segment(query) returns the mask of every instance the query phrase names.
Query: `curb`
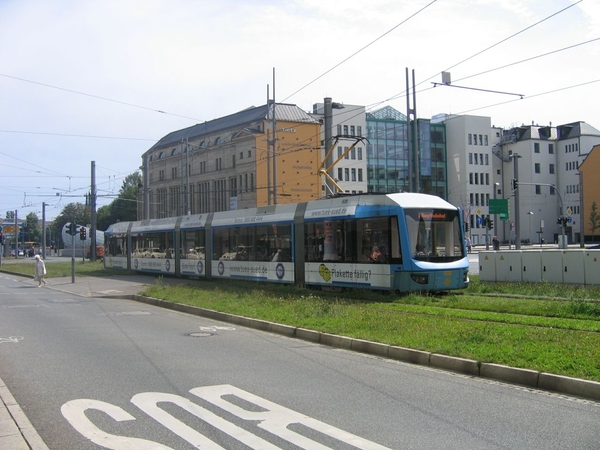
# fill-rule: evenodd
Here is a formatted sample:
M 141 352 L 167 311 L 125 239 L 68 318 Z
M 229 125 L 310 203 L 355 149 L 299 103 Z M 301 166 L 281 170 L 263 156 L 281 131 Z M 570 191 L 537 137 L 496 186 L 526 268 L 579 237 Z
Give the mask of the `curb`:
M 506 366 L 401 347 L 342 336 L 240 316 L 199 307 L 170 302 L 154 298 L 137 295 L 120 295 L 112 298 L 129 299 L 156 306 L 256 329 L 333 347 L 387 358 L 398 361 L 420 365 L 493 380 L 575 396 L 600 402 L 600 382 L 593 381 L 546 373 L 533 370 Z

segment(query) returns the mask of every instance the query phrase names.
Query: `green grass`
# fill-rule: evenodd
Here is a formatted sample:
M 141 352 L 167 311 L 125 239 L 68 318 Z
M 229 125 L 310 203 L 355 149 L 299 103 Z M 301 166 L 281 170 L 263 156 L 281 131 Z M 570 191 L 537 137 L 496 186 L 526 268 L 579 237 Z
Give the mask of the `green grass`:
M 477 276 L 471 276 L 472 284 L 467 290 L 434 295 L 422 294 L 397 295 L 358 290 L 343 294 L 264 283 L 203 281 L 159 277 L 145 292 L 147 296 L 329 333 L 466 358 L 580 378 L 600 381 L 600 288 L 546 283 L 498 283 L 480 282 Z M 78 261 L 75 266 L 77 276 L 106 276 L 128 272 L 104 270 L 100 262 L 91 263 Z M 71 276 L 71 262 L 47 263 L 48 277 Z M 4 270 L 33 274 L 33 263 L 2 265 Z
M 88 260 L 84 263 L 80 257 L 75 260 L 75 274 L 79 276 L 97 276 L 102 277 L 116 274 L 125 275 L 134 273 L 121 270 L 110 270 L 104 269 L 102 261 L 91 262 Z M 70 259 L 65 258 L 65 260 L 58 262 L 46 262 L 47 274 L 45 278 L 70 277 L 72 272 L 72 264 Z M 34 272 L 34 259 L 29 259 L 23 262 L 16 262 L 11 258 L 12 262 L 7 262 L 4 258 L 1 269 L 6 271 L 33 276 Z

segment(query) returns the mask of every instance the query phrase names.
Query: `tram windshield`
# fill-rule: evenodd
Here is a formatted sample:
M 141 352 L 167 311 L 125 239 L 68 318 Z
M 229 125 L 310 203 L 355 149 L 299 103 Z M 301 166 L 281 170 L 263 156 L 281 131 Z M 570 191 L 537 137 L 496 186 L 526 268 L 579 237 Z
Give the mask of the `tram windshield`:
M 458 211 L 424 208 L 406 209 L 405 214 L 411 251 L 414 259 L 433 262 L 446 262 L 458 260 L 465 257 L 463 244 L 461 236 L 461 223 Z

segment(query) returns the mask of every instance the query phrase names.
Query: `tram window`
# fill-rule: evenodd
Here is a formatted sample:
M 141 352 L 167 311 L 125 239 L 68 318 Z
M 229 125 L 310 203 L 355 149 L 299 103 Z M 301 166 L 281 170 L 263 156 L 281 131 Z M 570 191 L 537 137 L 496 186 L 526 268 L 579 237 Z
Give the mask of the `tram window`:
M 170 232 L 157 232 L 155 233 L 141 233 L 132 235 L 132 256 L 139 258 L 158 258 L 162 259 L 167 258 L 172 258 L 174 245 L 173 238 L 173 234 Z
M 213 260 L 262 261 L 292 261 L 291 240 L 291 225 L 284 224 L 267 225 L 218 229 L 214 231 L 214 249 Z
M 397 219 L 394 226 L 390 226 L 390 218 L 367 218 L 356 220 L 356 226 L 357 246 L 360 250 L 358 257 L 358 262 L 367 263 L 388 263 L 391 259 L 396 260 L 401 256 L 399 245 Z
M 127 240 L 125 235 L 117 235 L 109 237 L 108 243 L 107 254 L 110 256 L 122 256 L 127 254 Z
M 305 224 L 305 261 L 310 262 L 323 261 L 324 249 L 324 222 L 314 222 Z
M 195 230 L 193 231 L 185 231 L 181 233 L 181 257 L 187 259 L 198 259 L 205 260 L 205 239 L 204 230 Z

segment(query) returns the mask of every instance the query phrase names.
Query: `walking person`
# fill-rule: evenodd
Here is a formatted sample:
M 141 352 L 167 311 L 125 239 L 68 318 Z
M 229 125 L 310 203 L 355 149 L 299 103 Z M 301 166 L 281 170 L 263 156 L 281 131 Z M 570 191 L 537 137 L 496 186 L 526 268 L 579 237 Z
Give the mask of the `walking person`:
M 43 282 L 43 285 L 46 285 L 46 280 L 45 282 L 44 277 L 46 274 L 46 269 L 44 261 L 41 259 L 39 255 L 35 255 L 35 274 L 34 278 L 38 281 L 38 287 L 41 287 Z

